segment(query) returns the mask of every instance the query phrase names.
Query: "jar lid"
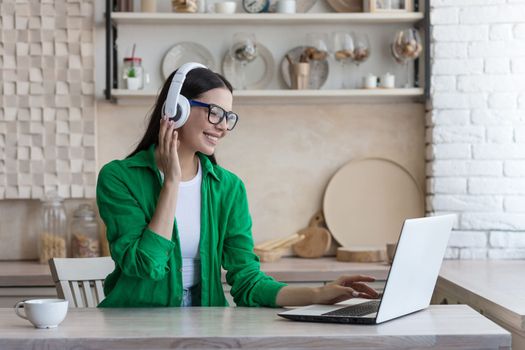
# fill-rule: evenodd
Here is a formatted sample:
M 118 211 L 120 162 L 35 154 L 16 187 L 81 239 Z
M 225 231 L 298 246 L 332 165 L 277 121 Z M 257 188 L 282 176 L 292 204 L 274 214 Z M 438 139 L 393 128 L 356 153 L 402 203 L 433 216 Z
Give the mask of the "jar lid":
M 123 58 L 123 61 L 126 62 L 130 62 L 141 63 L 142 59 L 138 57 L 127 57 Z
M 64 198 L 60 197 L 56 191 L 48 191 L 45 195 L 41 200 L 43 203 L 47 204 L 56 205 L 60 205 L 64 200 Z
M 90 204 L 82 204 L 78 206 L 78 207 L 74 212 L 74 217 L 79 217 L 94 218 L 96 214 Z

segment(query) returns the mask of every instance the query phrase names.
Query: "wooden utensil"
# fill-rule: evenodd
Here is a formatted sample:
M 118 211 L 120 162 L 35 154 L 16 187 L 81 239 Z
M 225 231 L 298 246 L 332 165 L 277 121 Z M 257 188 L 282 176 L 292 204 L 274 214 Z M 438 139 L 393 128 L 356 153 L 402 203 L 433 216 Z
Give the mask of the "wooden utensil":
M 386 254 L 385 250 L 379 248 L 367 247 L 347 248 L 341 247 L 337 249 L 336 260 L 344 262 L 359 262 L 363 263 L 376 262 L 381 262 L 386 260 Z
M 254 253 L 258 256 L 261 262 L 273 262 L 279 260 L 286 251 L 286 249 L 282 249 L 266 250 L 262 250 L 254 249 Z
M 308 227 L 297 232 L 299 236 L 304 236 L 304 239 L 296 243 L 292 246 L 294 253 L 300 257 L 307 258 L 318 258 L 322 256 L 327 252 L 330 247 L 331 241 L 331 236 L 330 232 L 326 229 L 319 227 Z
M 253 248 L 255 249 L 263 251 L 270 251 L 276 249 L 282 248 L 286 248 L 299 241 L 304 238 L 304 235 L 300 235 L 297 233 L 284 238 L 270 240 L 260 244 L 257 245 Z
M 305 238 L 305 235 L 300 235 L 297 233 L 284 238 L 275 239 L 264 242 L 255 246 L 254 249 L 254 253 L 259 256 L 261 262 L 273 262 L 279 260 L 291 245 Z

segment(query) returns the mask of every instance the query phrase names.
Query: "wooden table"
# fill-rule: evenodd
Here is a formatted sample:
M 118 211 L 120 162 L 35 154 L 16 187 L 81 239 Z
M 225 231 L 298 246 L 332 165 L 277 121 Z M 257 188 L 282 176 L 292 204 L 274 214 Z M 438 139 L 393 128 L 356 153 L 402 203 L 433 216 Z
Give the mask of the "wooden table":
M 13 309 L 0 309 L 0 349 L 46 349 L 50 348 L 69 349 L 120 349 L 213 348 L 286 348 L 317 349 L 358 347 L 362 349 L 451 349 L 510 349 L 510 333 L 465 305 L 439 305 L 420 312 L 375 326 L 311 323 L 295 322 L 280 318 L 275 314 L 281 309 L 257 308 L 197 308 L 101 309 L 70 309 L 65 321 L 56 329 L 35 329 L 26 321 L 16 316 Z
M 489 260 L 474 261 L 470 260 L 462 260 L 460 261 L 444 261 L 438 280 L 432 302 L 439 303 L 446 302 L 450 304 L 460 303 L 469 305 L 505 328 L 511 332 L 513 341 L 512 348 L 518 350 L 525 350 L 525 260 Z

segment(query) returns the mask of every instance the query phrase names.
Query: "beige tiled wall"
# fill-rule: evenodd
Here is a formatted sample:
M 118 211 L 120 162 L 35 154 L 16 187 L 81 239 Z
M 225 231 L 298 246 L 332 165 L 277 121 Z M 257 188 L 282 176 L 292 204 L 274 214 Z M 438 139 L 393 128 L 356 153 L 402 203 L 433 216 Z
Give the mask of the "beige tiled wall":
M 63 197 L 70 198 L 93 197 L 95 188 L 95 135 L 93 19 L 93 0 L 73 1 L 60 0 L 48 1 L 26 1 L 4 0 L 0 2 L 0 157 L 0 199 L 41 198 L 46 191 L 55 190 Z

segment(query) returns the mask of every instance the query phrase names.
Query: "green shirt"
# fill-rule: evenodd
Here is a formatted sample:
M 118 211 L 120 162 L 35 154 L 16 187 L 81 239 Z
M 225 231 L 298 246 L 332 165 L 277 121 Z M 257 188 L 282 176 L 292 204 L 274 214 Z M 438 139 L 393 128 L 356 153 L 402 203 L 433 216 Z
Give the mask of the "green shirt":
M 106 278 L 104 288 L 106 297 L 98 307 L 153 307 L 180 306 L 183 292 L 181 251 L 176 220 L 170 241 L 149 229 L 148 225 L 153 216 L 162 185 L 154 154 L 155 144 L 148 149 L 123 160 L 115 160 L 105 165 L 99 173 L 97 185 L 97 202 L 101 217 L 106 224 L 108 241 L 112 258 L 117 268 Z M 285 284 L 276 281 L 260 271 L 259 259 L 253 252 L 253 241 L 251 233 L 251 221 L 244 184 L 236 175 L 211 162 L 207 156 L 199 153 L 202 169 L 201 202 L 201 228 L 199 250 L 201 262 L 201 306 L 228 306 L 221 280 L 221 265 L 227 271 L 226 280 L 231 286 L 231 293 L 237 306 L 265 306 L 276 307 L 276 295 Z

